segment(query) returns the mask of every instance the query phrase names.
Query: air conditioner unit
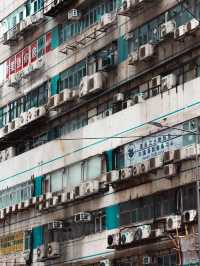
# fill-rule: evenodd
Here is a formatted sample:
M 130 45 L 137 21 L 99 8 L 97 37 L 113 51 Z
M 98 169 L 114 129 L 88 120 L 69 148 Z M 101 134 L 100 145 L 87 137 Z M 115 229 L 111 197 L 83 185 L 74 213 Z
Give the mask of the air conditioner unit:
M 63 229 L 63 221 L 52 221 L 54 222 L 48 223 L 48 230 L 58 230 Z
M 125 102 L 123 102 L 123 109 L 129 108 L 130 107 L 134 105 L 135 103 L 134 104 L 134 99 L 130 99 Z
M 132 167 L 126 167 L 128 168 L 124 168 L 120 170 L 120 180 L 122 180 L 132 177 Z
M 143 162 L 139 164 L 139 173 L 142 174 L 147 173 L 149 171 L 149 167 L 150 161 L 148 160 L 147 160 L 143 161 Z
M 167 91 L 167 90 L 171 89 L 176 86 L 176 75 L 174 74 L 170 74 L 164 77 L 162 77 L 161 82 L 161 92 Z
M 75 9 L 72 9 L 68 11 L 68 20 L 73 20 L 71 21 L 76 20 L 80 20 L 81 16 L 81 12 L 79 10 Z
M 32 197 L 32 205 L 35 205 L 39 203 L 39 196 L 36 196 Z
M 199 21 L 196 19 L 194 18 L 187 23 L 186 24 L 186 29 L 187 33 L 191 33 L 198 29 L 199 25 Z
M 90 222 L 92 218 L 91 214 L 87 212 L 81 212 L 74 215 L 74 222 L 77 223 L 81 223 Z
M 5 150 L 5 158 L 4 156 L 5 160 L 7 160 L 14 157 L 16 153 L 15 151 L 15 147 L 10 147 L 6 149 Z
M 143 225 L 138 227 L 137 227 L 135 231 L 134 237 L 134 241 L 138 241 L 149 238 L 151 234 L 151 225 Z
M 12 213 L 14 213 L 18 211 L 18 204 L 14 204 L 16 205 L 12 205 Z
M 175 21 L 171 21 L 173 20 L 169 21 L 168 21 L 164 23 L 160 26 L 160 36 L 161 40 L 166 38 L 167 37 L 172 35 L 172 33 L 173 35 L 176 28 L 176 25 Z
M 163 166 L 163 162 L 161 157 L 159 156 L 152 158 L 149 160 L 149 170 L 152 170 L 160 168 Z
M 133 173 L 133 177 L 140 175 L 140 164 L 137 164 L 133 166 L 133 171 L 132 169 Z
M 76 186 L 76 188 L 75 186 L 73 190 L 74 192 L 74 198 L 76 198 L 80 197 L 80 186 Z
M 122 231 L 121 230 L 120 237 L 120 244 L 123 245 L 131 244 L 134 240 L 134 231 L 132 227 L 132 229 L 130 228 L 131 229 L 126 229 Z
M 20 202 L 18 205 L 18 210 L 23 210 L 24 208 L 24 202 Z
M 103 259 L 105 260 L 101 260 L 99 264 L 101 266 L 112 266 L 112 264 L 110 260 L 108 259 Z
M 50 205 L 54 207 L 57 205 L 58 205 L 58 196 L 53 196 L 52 201 L 51 199 L 51 204 Z
M 166 231 L 172 231 L 178 229 L 180 229 L 181 225 L 181 216 L 177 215 L 170 215 L 172 216 L 168 216 L 166 219 Z
M 119 14 L 123 14 L 121 15 L 125 14 L 124 15 L 131 11 L 132 9 L 135 5 L 137 0 L 123 0 L 122 3 L 122 5 L 120 9 Z M 138 1 L 142 1 L 144 0 L 140 0 Z
M 129 54 L 128 57 L 128 64 L 131 65 L 136 65 L 139 59 L 139 55 L 138 51 L 139 50 L 135 51 Z
M 90 76 L 87 76 L 83 77 L 80 83 L 79 88 L 79 96 L 80 98 L 85 96 L 89 94 L 97 91 L 103 89 L 103 85 L 104 81 L 103 74 L 100 72 L 96 72 L 96 73 Z
M 108 235 L 107 240 L 108 249 L 109 248 L 113 249 L 116 248 L 118 246 L 119 246 L 120 237 L 119 233 L 114 233 L 116 234 L 112 234 Z
M 110 27 L 115 21 L 115 15 L 114 17 L 111 13 L 107 13 L 103 15 L 102 16 L 100 21 L 100 25 L 102 29 L 106 29 Z
M 143 256 L 143 265 L 152 265 L 152 257 L 148 256 Z
M 29 208 L 30 207 L 32 202 L 31 203 L 31 199 L 28 199 L 24 201 L 24 208 Z
M 68 200 L 67 196 L 67 192 L 64 192 L 60 194 L 60 199 L 61 203 L 66 203 Z
M 35 24 L 39 24 L 43 22 L 45 19 L 43 12 L 43 10 L 38 11 L 35 15 L 36 19 L 35 20 Z
M 161 76 L 159 75 L 154 77 L 150 80 L 149 87 L 150 89 L 153 88 L 157 87 L 161 85 Z
M 158 228 L 154 230 L 154 236 L 155 238 L 162 237 L 164 234 L 164 228 Z
M 67 201 L 71 201 L 75 199 L 74 190 L 72 191 L 67 192 Z
M 39 106 L 41 107 L 32 107 L 32 108 L 28 110 L 28 122 L 31 122 L 40 117 L 46 114 L 46 110 L 44 106 Z
M 8 206 L 7 208 L 6 206 L 6 215 L 13 213 L 12 212 L 12 206 Z
M 193 222 L 197 217 L 197 211 L 193 209 L 192 210 L 188 210 L 183 212 L 182 218 L 184 223 L 186 223 Z
M 114 95 L 113 98 L 113 103 L 116 103 L 124 101 L 124 94 L 122 93 L 118 93 Z
M 71 100 L 72 96 L 71 98 L 71 90 L 69 89 L 65 89 L 59 93 L 57 99 L 56 97 L 57 102 L 56 105 L 58 105 Z
M 44 261 L 47 257 L 46 250 L 44 245 L 41 245 L 41 246 L 37 248 L 37 261 L 40 262 Z
M 112 109 L 109 109 L 105 110 L 102 114 L 102 118 L 108 117 L 108 116 L 112 115 Z
M 134 104 L 143 103 L 145 100 L 144 94 L 143 93 L 139 93 L 133 96 L 133 100 Z
M 8 132 L 11 132 L 19 128 L 20 126 L 20 119 L 18 118 L 16 118 L 8 124 Z
M 99 190 L 99 182 L 98 180 L 95 180 L 86 182 L 80 184 L 80 196 L 84 196 L 88 194 L 97 193 Z
M 4 208 L 5 209 L 0 209 L 0 219 L 3 220 L 5 218 L 6 214 L 6 209 Z
M 56 94 L 52 96 L 48 99 L 48 105 L 47 103 L 48 107 L 49 108 L 53 108 L 57 106 L 59 102 L 59 98 L 58 94 Z
M 28 122 L 28 112 L 23 112 L 22 114 L 21 112 L 19 119 L 20 117 L 20 125 L 21 127 L 27 124 Z
M 163 157 L 163 161 L 164 163 L 168 163 L 174 160 L 174 150 L 171 150 L 164 152 Z
M 0 162 L 1 162 L 5 161 L 5 150 L 1 150 L 3 151 L 0 151 Z
M 58 242 L 52 242 L 48 244 L 47 256 L 49 260 L 50 259 L 60 257 L 61 253 L 60 255 L 60 243 Z
M 139 47 L 139 60 L 141 61 L 151 59 L 154 54 L 154 46 L 152 44 L 148 43 Z
M 185 36 L 186 30 L 187 32 L 186 25 L 182 25 L 180 26 L 179 27 L 175 29 L 174 34 L 174 38 L 178 40 L 184 38 Z
M 45 200 L 49 200 L 53 198 L 53 194 L 50 192 L 48 192 L 44 194 L 44 196 Z
M 175 176 L 177 172 L 177 170 L 176 165 L 172 164 L 167 164 L 169 165 L 165 165 L 163 169 L 163 174 L 165 178 L 169 178 Z
M 113 170 L 109 172 L 108 172 L 106 176 L 107 182 L 110 183 L 117 181 L 118 181 L 120 176 L 119 175 L 119 171 L 117 170 Z

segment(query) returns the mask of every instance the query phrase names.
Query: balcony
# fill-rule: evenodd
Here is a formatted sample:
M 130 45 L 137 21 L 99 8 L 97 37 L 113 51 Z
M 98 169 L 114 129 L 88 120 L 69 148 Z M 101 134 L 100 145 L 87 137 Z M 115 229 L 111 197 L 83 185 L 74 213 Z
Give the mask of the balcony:
M 53 17 L 57 15 L 59 12 L 65 10 L 62 8 L 64 8 L 72 2 L 71 0 L 45 0 L 44 3 L 44 14 L 45 16 L 49 16 Z

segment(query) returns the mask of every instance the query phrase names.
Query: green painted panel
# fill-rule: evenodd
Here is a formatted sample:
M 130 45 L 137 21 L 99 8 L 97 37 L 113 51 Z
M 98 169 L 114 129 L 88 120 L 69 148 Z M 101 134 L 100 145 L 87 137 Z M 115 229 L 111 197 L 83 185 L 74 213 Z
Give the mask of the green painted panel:
M 51 78 L 51 95 L 56 95 L 54 94 L 58 93 L 59 89 L 60 75 L 59 74 Z
M 118 53 L 119 63 L 120 63 L 127 59 L 128 55 L 128 41 L 124 39 L 124 38 L 122 35 L 120 38 L 119 36 L 118 43 Z
M 113 150 L 107 150 L 109 151 L 105 151 L 106 163 L 107 172 L 109 172 L 113 170 Z
M 43 243 L 43 227 L 41 226 L 37 226 L 39 227 L 36 227 L 32 229 L 33 243 L 33 249 L 35 249 L 42 245 Z
M 39 176 L 35 178 L 34 183 L 34 196 L 41 196 L 39 195 L 43 194 L 42 184 L 43 178 L 43 176 Z
M 117 205 L 113 205 L 105 208 L 106 218 L 106 229 L 109 230 L 114 229 L 119 227 L 119 206 Z
M 59 45 L 59 26 L 58 26 L 54 28 L 51 33 L 52 33 L 51 48 L 54 49 L 58 47 Z

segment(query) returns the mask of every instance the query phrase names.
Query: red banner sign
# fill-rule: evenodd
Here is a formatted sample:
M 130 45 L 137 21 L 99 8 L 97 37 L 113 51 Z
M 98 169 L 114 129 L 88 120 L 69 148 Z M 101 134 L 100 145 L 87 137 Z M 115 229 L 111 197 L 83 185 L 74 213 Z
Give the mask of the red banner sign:
M 15 73 L 15 56 L 14 56 L 10 58 L 10 73 L 11 75 Z
M 35 42 L 31 44 L 31 63 L 35 61 L 36 61 L 37 57 L 37 42 Z
M 51 32 L 47 32 L 49 33 L 46 33 L 46 38 L 45 42 L 46 40 L 46 45 L 45 52 L 48 53 L 51 49 L 51 39 L 52 37 Z
M 28 66 L 29 62 L 29 47 L 27 47 L 23 49 L 23 68 L 27 66 Z
M 20 51 L 16 56 L 16 72 L 18 72 L 22 70 L 22 64 L 23 66 L 22 57 L 22 51 Z

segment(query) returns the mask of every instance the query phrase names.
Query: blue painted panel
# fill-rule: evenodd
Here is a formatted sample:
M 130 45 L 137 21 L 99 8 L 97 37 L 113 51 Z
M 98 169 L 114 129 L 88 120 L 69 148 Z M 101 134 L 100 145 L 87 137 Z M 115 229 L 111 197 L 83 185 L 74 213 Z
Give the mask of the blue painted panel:
M 107 230 L 111 230 L 119 227 L 119 205 L 113 205 L 105 208 L 106 218 L 106 228 Z
M 118 43 L 118 57 L 119 63 L 120 63 L 127 59 L 128 55 L 128 41 L 124 39 L 124 38 L 122 35 L 120 38 L 119 36 Z
M 58 47 L 59 45 L 59 30 L 58 26 L 56 27 L 53 29 L 52 29 L 51 33 L 52 33 L 51 48 L 54 49 Z

